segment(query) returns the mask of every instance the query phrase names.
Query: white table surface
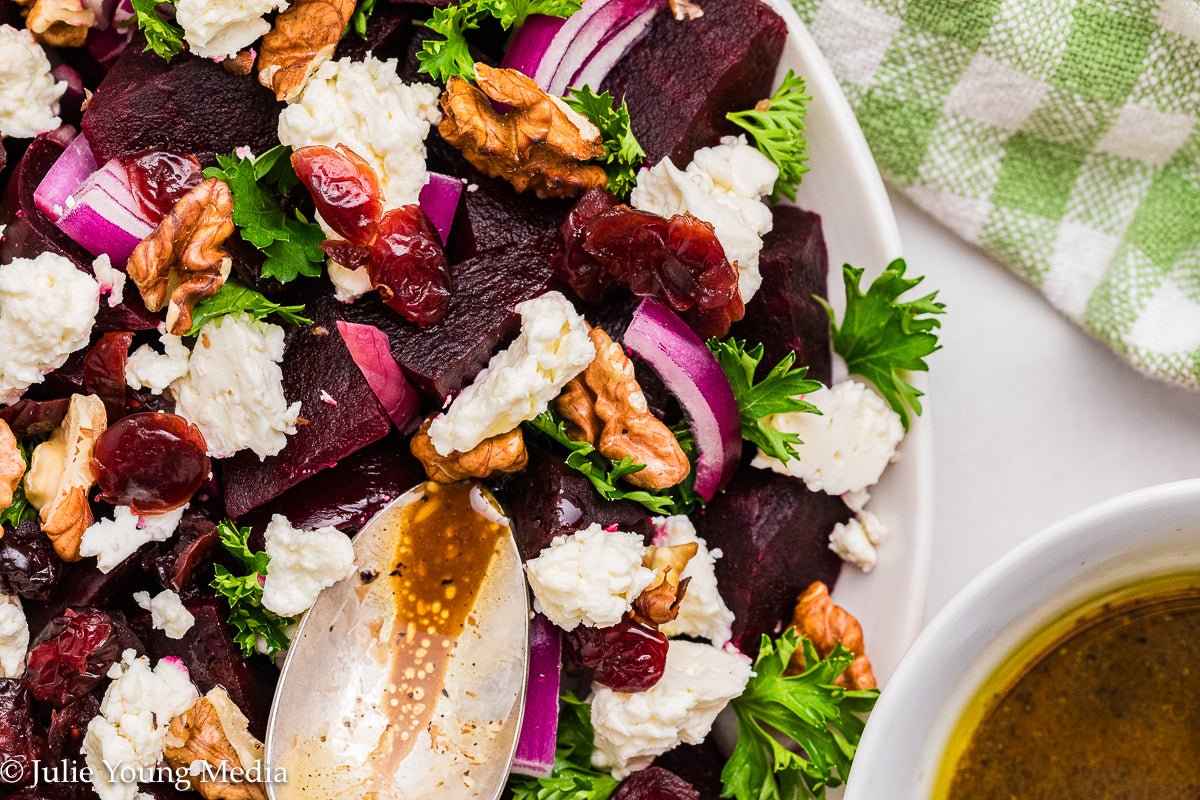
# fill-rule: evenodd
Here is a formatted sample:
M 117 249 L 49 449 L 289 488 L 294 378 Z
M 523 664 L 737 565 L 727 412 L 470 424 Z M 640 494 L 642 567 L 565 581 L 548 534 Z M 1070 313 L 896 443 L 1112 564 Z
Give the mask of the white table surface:
M 1104 499 L 1142 487 L 1200 476 L 1200 394 L 1145 378 L 1057 312 L 1039 294 L 980 251 L 958 239 L 897 192 L 891 192 L 911 274 L 923 274 L 948 305 L 941 336 L 944 348 L 932 356 L 929 401 L 933 421 L 935 489 L 933 555 L 926 618 L 931 619 L 961 587 L 1002 554 L 1050 523 Z

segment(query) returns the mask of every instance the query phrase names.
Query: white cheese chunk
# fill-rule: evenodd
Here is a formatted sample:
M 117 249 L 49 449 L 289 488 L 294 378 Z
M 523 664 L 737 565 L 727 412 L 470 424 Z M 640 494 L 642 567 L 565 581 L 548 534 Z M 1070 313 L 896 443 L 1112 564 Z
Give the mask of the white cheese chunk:
M 667 217 L 688 213 L 711 224 L 729 262 L 737 266 L 739 291 L 743 301 L 748 302 L 760 288 L 762 280 L 758 265 L 763 236 L 773 228 L 771 209 L 760 199 L 772 192 L 779 173 L 778 167 L 742 137 L 723 137 L 719 146 L 699 149 L 685 170 L 679 170 L 667 156 L 652 168 L 641 170 L 630 201 L 633 207 Z
M 838 523 L 831 532 L 829 546 L 842 560 L 852 564 L 865 572 L 870 572 L 876 565 L 878 560 L 877 547 L 885 542 L 889 535 L 889 531 L 874 513 L 862 511 L 846 523 Z
M 467 452 L 487 438 L 506 433 L 543 412 L 569 381 L 581 372 L 594 360 L 596 352 L 589 336 L 587 323 L 560 292 L 550 292 L 520 304 L 515 308 L 521 316 L 521 333 L 509 347 L 493 356 L 485 370 L 454 400 L 446 413 L 439 416 L 431 423 L 428 433 L 435 450 L 443 457 L 453 451 Z
M 101 295 L 107 295 L 107 303 L 109 307 L 115 307 L 121 304 L 124 298 L 124 290 L 127 279 L 126 273 L 114 267 L 108 254 L 102 254 L 93 261 L 93 272 L 99 285 Z
M 67 87 L 66 81 L 56 81 L 51 72 L 51 65 L 46 54 L 28 30 L 19 30 L 7 25 L 0 25 L 0 137 L 31 138 L 40 133 L 59 127 L 60 99 Z
M 660 626 L 660 632 L 669 637 L 683 635 L 710 640 L 714 646 L 723 646 L 730 638 L 734 615 L 727 606 L 719 593 L 715 571 L 715 561 L 723 555 L 720 549 L 709 550 L 704 540 L 697 536 L 694 525 L 686 516 L 678 515 L 654 520 L 659 531 L 654 540 L 655 545 L 665 547 L 694 543 L 698 545 L 697 551 L 680 576 L 681 579 L 690 579 L 676 619 Z
M 126 384 L 133 389 L 148 389 L 153 394 L 162 394 L 173 382 L 188 374 L 191 352 L 183 342 L 183 338 L 162 332 L 159 337 L 165 351 L 161 354 L 157 352 L 149 345 L 143 344 L 127 358 L 125 369 Z
M 200 57 L 218 59 L 234 56 L 242 49 L 248 47 L 270 30 L 271 26 L 263 17 L 273 11 L 281 11 L 288 7 L 288 0 L 178 0 L 176 4 L 176 19 L 182 28 L 191 53 Z
M 20 598 L 15 596 L 0 595 L 0 678 L 19 678 L 24 674 L 26 656 L 30 639 L 29 629 Z
M 605 530 L 596 523 L 587 528 L 566 536 L 555 537 L 550 545 L 526 564 L 528 579 L 534 594 L 536 609 L 558 626 L 570 630 L 581 624 L 596 627 L 614 626 L 631 607 L 632 603 L 654 579 L 655 573 L 642 565 L 645 551 L 641 536 L 635 533 Z
M 657 684 L 643 692 L 623 693 L 593 683 L 590 715 L 595 731 L 595 749 L 592 755 L 593 766 L 611 770 L 618 780 L 647 766 L 653 759 L 681 743 L 698 744 L 707 736 L 716 717 L 729 701 L 741 694 L 752 674 L 751 663 L 747 657 L 708 645 L 673 639 L 668 649 L 664 674 Z
M 102 800 L 134 800 L 138 795 L 138 782 L 123 779 L 154 768 L 162 756 L 170 723 L 175 717 L 191 708 L 199 696 L 185 669 L 177 659 L 162 659 L 153 670 L 147 657 L 137 657 L 135 651 L 131 649 L 124 652 L 122 659 L 109 673 L 113 680 L 106 690 L 101 705 L 101 713 L 89 722 L 82 749 L 94 788 Z
M 262 459 L 279 453 L 286 445 L 287 435 L 295 433 L 301 402 L 288 403 L 283 393 L 281 363 L 284 352 L 284 331 L 280 326 L 254 320 L 247 314 L 239 313 L 219 317 L 205 324 L 199 332 L 186 375 L 171 384 L 170 391 L 175 401 L 175 412 L 197 426 L 205 437 L 209 455 L 216 458 L 228 457 L 243 449 L 250 449 Z
M 332 527 L 325 527 L 312 531 L 297 530 L 283 515 L 276 514 L 272 518 L 265 532 L 265 550 L 270 558 L 267 575 L 263 589 L 262 606 L 283 617 L 293 617 L 309 609 L 315 602 L 321 590 L 329 587 L 352 574 L 355 569 L 353 544 L 348 536 Z
M 109 572 L 144 545 L 150 542 L 169 540 L 174 534 L 189 503 L 179 508 L 156 515 L 138 516 L 127 506 L 115 507 L 113 519 L 98 520 L 86 529 L 80 541 L 80 555 L 84 557 L 97 557 L 97 568 L 104 573 Z
M 163 632 L 170 639 L 182 639 L 195 623 L 194 615 L 184 606 L 180 597 L 176 592 L 167 589 L 152 598 L 147 591 L 134 593 L 133 598 L 142 608 L 151 612 L 151 621 L 152 627 Z
M 99 307 L 100 286 L 95 279 L 79 270 L 66 258 L 46 251 L 33 259 L 18 258 L 0 267 L 0 407 L 17 401 L 28 387 L 43 380 L 45 374 L 63 365 L 71 354 L 88 344 Z
M 797 434 L 804 444 L 796 445 L 797 457 L 783 463 L 759 451 L 753 462 L 754 467 L 766 468 L 803 479 L 811 490 L 840 495 L 865 489 L 878 481 L 887 465 L 896 459 L 898 446 L 905 434 L 899 415 L 870 387 L 854 381 L 846 381 L 810 394 L 805 399 L 819 409 L 821 414 L 798 412 L 773 415 L 764 419 L 765 424 L 779 431 Z

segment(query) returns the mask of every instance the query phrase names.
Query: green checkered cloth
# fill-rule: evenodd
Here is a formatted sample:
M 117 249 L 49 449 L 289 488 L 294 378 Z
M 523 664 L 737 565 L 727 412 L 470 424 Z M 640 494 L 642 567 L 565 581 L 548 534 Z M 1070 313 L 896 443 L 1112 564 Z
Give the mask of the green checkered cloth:
M 918 204 L 967 241 L 975 243 L 1041 291 L 1051 303 L 1146 374 L 1200 389 L 1200 57 L 1200 0 L 792 0 L 837 75 L 884 175 Z

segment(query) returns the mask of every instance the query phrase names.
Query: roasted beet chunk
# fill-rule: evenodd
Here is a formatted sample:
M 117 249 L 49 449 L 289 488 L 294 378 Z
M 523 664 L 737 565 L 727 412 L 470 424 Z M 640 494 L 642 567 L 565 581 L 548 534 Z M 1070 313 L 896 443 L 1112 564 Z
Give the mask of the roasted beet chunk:
M 37 762 L 44 762 L 46 758 L 46 740 L 35 716 L 30 692 L 18 679 L 0 679 L 0 759 L 7 767 L 0 777 L 0 783 L 25 785 L 33 782 Z M 20 764 L 20 773 L 10 764 Z
M 32 600 L 46 600 L 52 595 L 62 579 L 65 567 L 36 521 L 22 520 L 14 530 L 5 528 L 0 543 L 0 593 L 19 596 Z
M 835 524 L 848 522 L 852 514 L 840 497 L 809 491 L 801 480 L 765 470 L 743 467 L 726 489 L 709 503 L 704 514 L 696 516 L 697 533 L 712 547 L 719 547 L 725 555 L 717 561 L 716 572 L 721 593 L 735 617 L 731 640 L 740 650 L 752 656 L 757 653 L 762 634 L 777 635 L 790 618 L 798 595 L 813 581 L 822 581 L 832 588 L 839 574 L 841 561 L 829 548 L 829 536 Z
M 52 712 L 48 738 L 49 755 L 55 760 L 77 758 L 80 753 L 83 740 L 89 722 L 100 713 L 100 702 L 95 691 L 84 696 L 60 709 L 56 709 Z
M 785 21 L 759 0 L 705 0 L 703 17 L 681 23 L 669 13 L 658 13 L 646 36 L 640 40 L 609 74 L 601 86 L 627 101 L 635 134 L 652 164 L 669 155 L 680 169 L 688 164 L 695 149 L 716 144 L 720 136 L 740 130 L 724 118 L 727 112 L 745 109 L 771 94 L 773 80 L 787 34 Z
M 831 359 L 829 321 L 826 311 L 813 299 L 813 295 L 827 297 L 828 258 L 819 215 L 789 206 L 780 206 L 773 209 L 774 227 L 764 238 L 764 247 L 760 256 L 760 269 L 763 279 L 762 287 L 746 307 L 745 317 L 731 328 L 731 334 L 752 344 L 764 343 L 763 375 L 789 352 L 796 352 L 796 366 L 809 366 L 808 377 L 829 385 L 831 378 Z
M 131 648 L 141 650 L 140 645 L 120 614 L 93 609 L 68 610 L 63 615 L 54 619 L 41 631 L 29 653 L 25 681 L 36 699 L 60 708 L 90 692 L 98 686 L 114 663 L 120 659 L 124 649 Z
M 683 744 L 672 749 L 655 760 L 655 766 L 671 772 L 688 782 L 698 794 L 700 800 L 719 800 L 724 788 L 720 776 L 727 757 L 716 742 L 714 737 L 710 737 L 698 745 Z
M 211 569 L 206 573 L 198 567 L 212 562 L 213 551 L 219 544 L 220 539 L 216 524 L 209 519 L 188 511 L 181 521 L 176 535 L 166 542 L 159 543 L 143 555 L 142 568 L 154 575 L 162 587 L 178 591 L 191 584 L 211 577 Z
M 621 784 L 612 796 L 612 800 L 700 800 L 700 795 L 692 785 L 672 772 L 657 766 L 653 766 L 632 774 Z

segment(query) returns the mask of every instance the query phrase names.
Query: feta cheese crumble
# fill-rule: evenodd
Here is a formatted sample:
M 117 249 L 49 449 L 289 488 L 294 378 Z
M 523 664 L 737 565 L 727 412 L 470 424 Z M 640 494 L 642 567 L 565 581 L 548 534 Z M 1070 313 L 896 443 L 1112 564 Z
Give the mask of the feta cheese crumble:
M 287 443 L 287 435 L 295 433 L 300 401 L 288 405 L 282 387 L 282 372 L 279 365 L 284 355 L 284 330 L 277 325 L 254 320 L 246 313 L 237 313 L 219 317 L 205 324 L 199 332 L 186 375 L 171 384 L 170 391 L 175 400 L 175 412 L 197 426 L 204 435 L 209 455 L 215 458 L 228 457 L 243 449 L 250 449 L 262 459 L 279 453 Z
M 811 490 L 839 495 L 862 490 L 878 481 L 887 465 L 897 458 L 897 447 L 904 436 L 904 428 L 899 415 L 870 387 L 854 381 L 846 381 L 808 394 L 805 399 L 822 411 L 821 415 L 801 412 L 774 415 L 764 419 L 765 424 L 779 431 L 797 434 L 803 443 L 795 447 L 798 457 L 783 463 L 759 451 L 752 463 L 755 467 L 766 468 L 803 479 Z
M 102 254 L 93 261 L 93 272 L 99 285 L 101 295 L 107 295 L 107 303 L 109 307 L 115 307 L 121 304 L 124 298 L 124 290 L 127 278 L 126 273 L 112 266 L 109 254 Z
M 485 370 L 451 403 L 450 408 L 431 423 L 428 432 L 435 450 L 444 457 L 454 451 L 467 452 L 487 438 L 506 433 L 543 412 L 569 381 L 585 369 L 597 356 L 585 320 L 560 292 L 549 292 L 517 305 L 516 310 L 521 316 L 521 333 L 509 347 L 493 356 Z
M 127 506 L 116 506 L 112 519 L 98 520 L 86 529 L 80 541 L 80 555 L 84 557 L 96 557 L 98 570 L 107 574 L 146 543 L 169 540 L 176 531 L 184 513 L 190 504 L 186 504 L 179 508 L 156 515 L 138 516 Z
M 270 30 L 271 26 L 263 17 L 273 11 L 282 11 L 289 6 L 288 0 L 176 0 L 176 19 L 182 28 L 191 53 L 200 57 L 218 59 L 235 56 L 240 50 L 251 45 Z
M 633 772 L 645 768 L 655 758 L 681 743 L 698 744 L 707 736 L 716 717 L 729 701 L 741 695 L 752 673 L 751 662 L 747 657 L 711 646 L 673 639 L 668 649 L 664 674 L 657 684 L 642 692 L 620 693 L 599 684 L 593 684 L 590 717 L 595 730 L 595 749 L 592 755 L 593 766 L 611 770 L 617 779 L 623 779 Z
M 188 373 L 191 352 L 183 342 L 181 337 L 162 332 L 159 337 L 165 352 L 161 354 L 156 352 L 150 345 L 144 344 L 131 354 L 126 361 L 125 376 L 127 385 L 134 389 L 149 389 L 152 394 L 159 395 L 173 383 Z
M 17 258 L 0 267 L 0 406 L 10 405 L 18 400 L 28 387 L 43 380 L 45 374 L 63 365 L 70 354 L 88 344 L 99 307 L 100 288 L 95 279 L 79 270 L 67 258 L 45 251 L 34 259 Z
M 632 207 L 667 217 L 688 213 L 711 224 L 729 262 L 736 265 L 739 277 L 739 292 L 743 301 L 748 303 L 763 283 L 758 265 L 763 236 L 773 228 L 771 209 L 760 199 L 772 193 L 779 172 L 778 167 L 742 137 L 723 136 L 718 146 L 697 150 L 686 170 L 679 170 L 667 156 L 651 168 L 641 170 L 630 200 Z
M 353 543 L 347 535 L 332 527 L 323 527 L 311 532 L 295 529 L 283 515 L 275 514 L 265 531 L 265 551 L 270 558 L 262 596 L 262 606 L 281 617 L 291 617 L 301 614 L 312 606 L 322 590 L 353 574 L 355 569 Z
M 715 561 L 723 555 L 720 549 L 709 550 L 704 540 L 697 536 L 694 525 L 686 516 L 678 515 L 654 520 L 659 531 L 654 540 L 656 546 L 669 547 L 695 542 L 698 546 L 697 551 L 684 569 L 679 578 L 690 579 L 676 619 L 660 626 L 660 632 L 669 637 L 685 635 L 710 640 L 714 646 L 720 647 L 730 640 L 734 616 L 719 594 L 715 572 Z
M 877 563 L 877 547 L 887 540 L 890 533 L 876 515 L 864 510 L 846 523 L 837 523 L 830 535 L 830 547 L 842 560 L 850 563 L 865 572 L 870 572 Z
M 67 87 L 66 81 L 56 81 L 52 74 L 49 59 L 30 31 L 0 24 L 0 137 L 31 138 L 45 131 L 60 127 L 59 102 Z
M 170 721 L 192 707 L 199 695 L 189 678 L 187 671 L 177 659 L 163 658 L 152 670 L 148 657 L 137 657 L 134 650 L 128 649 L 109 674 L 114 679 L 106 689 L 101 705 L 101 713 L 89 722 L 82 749 L 94 788 L 102 800 L 134 800 L 138 795 L 138 782 L 122 780 L 144 770 L 152 770 L 162 757 Z
M 176 592 L 167 589 L 152 598 L 146 591 L 134 593 L 133 598 L 140 607 L 151 612 L 151 623 L 154 628 L 162 631 L 170 639 L 182 639 L 195 623 L 194 615 L 184 606 L 180 597 Z
M 567 536 L 556 536 L 550 545 L 526 564 L 528 579 L 535 598 L 535 608 L 559 627 L 570 630 L 581 624 L 594 627 L 605 627 L 617 624 L 643 590 L 653 582 L 656 573 L 642 565 L 645 551 L 641 536 L 635 533 L 605 530 L 596 523 Z
M 0 595 L 0 678 L 19 678 L 24 674 L 26 656 L 30 639 L 30 632 L 20 599 L 16 596 Z

